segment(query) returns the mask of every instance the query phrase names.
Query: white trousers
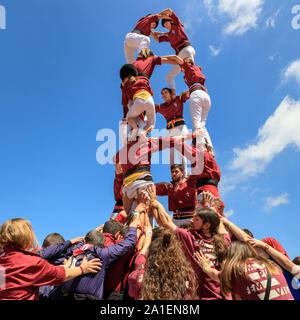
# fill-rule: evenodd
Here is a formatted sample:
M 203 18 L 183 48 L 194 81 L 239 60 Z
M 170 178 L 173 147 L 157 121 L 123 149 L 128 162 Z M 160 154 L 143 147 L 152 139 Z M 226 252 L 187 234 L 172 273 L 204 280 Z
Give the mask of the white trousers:
M 176 155 L 177 154 L 179 161 L 179 163 L 183 165 L 184 173 L 184 177 L 187 177 L 188 175 L 187 164 L 187 159 L 181 153 L 177 151 L 173 148 L 170 148 L 170 166 L 176 163 L 175 161 Z M 187 126 L 184 124 L 182 125 L 181 125 L 171 129 L 167 129 L 166 135 L 167 137 L 180 136 L 185 135 L 189 133 Z
M 206 92 L 202 90 L 196 90 L 190 94 L 190 109 L 191 119 L 194 131 L 200 128 L 204 131 L 204 136 L 207 140 L 209 146 L 213 146 L 209 135 L 207 130 L 205 126 L 206 124 L 207 117 L 211 107 L 211 102 L 210 97 L 207 92 Z
M 168 73 L 166 77 L 166 80 L 168 84 L 171 89 L 175 89 L 176 88 L 175 83 L 175 78 L 181 71 L 180 65 L 175 64 Z M 195 51 L 193 47 L 192 46 L 188 46 L 184 48 L 179 52 L 178 56 L 183 59 L 186 58 L 191 58 L 194 62 L 195 52 Z
M 135 54 L 138 49 L 138 53 L 142 48 L 149 48 L 150 46 L 150 37 L 136 33 L 128 33 L 125 38 L 124 45 L 124 53 L 127 63 L 131 63 L 136 60 L 135 55 Z
M 151 96 L 146 100 L 145 100 L 138 98 L 135 99 L 134 102 L 130 107 L 126 117 L 127 121 L 130 118 L 135 118 L 145 111 L 146 113 L 146 118 L 145 125 L 148 125 L 152 127 L 152 130 L 155 126 L 156 120 L 155 105 L 152 96 Z
M 128 123 L 124 121 L 121 121 L 119 124 L 119 137 L 121 141 L 123 146 L 124 146 L 127 144 L 127 140 L 131 135 L 132 129 Z M 141 120 L 141 118 L 136 116 L 135 121 L 140 129 L 143 130 L 146 124 L 145 122 L 147 118 L 145 116 L 145 121 Z

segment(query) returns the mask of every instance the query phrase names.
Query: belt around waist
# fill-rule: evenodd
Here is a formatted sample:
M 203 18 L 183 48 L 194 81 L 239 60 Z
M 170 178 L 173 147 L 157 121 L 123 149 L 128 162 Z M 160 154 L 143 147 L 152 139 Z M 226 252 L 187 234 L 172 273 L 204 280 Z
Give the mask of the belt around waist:
M 196 181 L 196 189 L 205 185 L 212 185 L 216 187 L 218 187 L 218 181 L 214 179 L 201 178 Z
M 172 212 L 174 213 L 189 213 L 195 210 L 197 208 L 195 207 L 187 207 L 185 208 L 177 209 Z
M 191 85 L 189 89 L 190 94 L 195 91 L 198 90 L 202 90 L 206 92 L 207 92 L 206 88 L 202 85 L 199 83 L 195 83 Z
M 179 54 L 181 50 L 188 46 L 192 45 L 191 44 L 187 39 L 186 41 L 184 41 L 181 43 L 175 48 L 176 54 Z
M 177 127 L 177 126 L 186 124 L 184 119 L 182 117 L 178 117 L 178 118 L 169 119 L 167 122 L 167 129 L 171 129 Z
M 130 33 L 136 33 L 142 35 L 143 35 L 143 33 L 141 29 L 137 28 L 136 28 Z
M 145 166 L 139 166 L 129 170 L 124 174 L 124 179 L 135 173 L 143 172 L 147 171 L 150 172 L 151 170 L 150 166 L 149 166 L 143 165 Z

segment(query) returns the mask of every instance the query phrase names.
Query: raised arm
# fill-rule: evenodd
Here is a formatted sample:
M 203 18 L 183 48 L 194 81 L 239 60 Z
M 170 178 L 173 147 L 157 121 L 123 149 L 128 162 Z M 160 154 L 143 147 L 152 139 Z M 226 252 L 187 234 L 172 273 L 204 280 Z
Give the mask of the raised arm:
M 237 226 L 233 223 L 228 220 L 227 218 L 223 217 L 221 217 L 221 220 L 226 228 L 229 232 L 230 233 L 234 235 L 238 240 L 243 241 L 247 241 L 253 238 L 250 237 L 250 236 Z
M 150 205 L 152 209 L 152 212 L 159 226 L 162 226 L 167 228 L 173 231 L 175 231 L 177 227 L 173 222 L 169 214 L 166 212 L 164 207 L 157 199 L 155 191 L 155 187 L 150 185 L 147 189 L 147 191 L 150 197 Z
M 254 247 L 263 249 L 266 253 L 272 257 L 280 266 L 289 272 L 296 276 L 300 276 L 300 267 L 295 264 L 288 258 L 283 254 L 262 241 L 258 240 L 254 238 L 250 238 L 246 241 L 249 243 Z

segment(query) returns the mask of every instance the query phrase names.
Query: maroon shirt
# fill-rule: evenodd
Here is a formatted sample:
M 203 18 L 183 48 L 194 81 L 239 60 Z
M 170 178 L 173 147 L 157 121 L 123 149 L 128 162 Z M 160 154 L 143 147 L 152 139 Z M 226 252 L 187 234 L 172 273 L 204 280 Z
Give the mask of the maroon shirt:
M 114 195 L 115 201 L 123 200 L 122 199 L 122 193 L 123 177 L 123 173 L 116 174 L 115 172 L 114 187 Z
M 65 268 L 61 266 L 55 266 L 51 264 L 37 254 L 23 249 L 17 246 L 10 245 L 5 247 L 4 250 L 0 255 L 0 265 L 5 268 L 6 281 L 5 282 L 5 289 L 0 290 L 0 300 L 38 300 L 39 294 L 39 287 L 47 285 L 60 286 L 65 279 L 66 275 Z
M 188 97 L 186 93 L 184 92 L 179 96 L 177 96 L 173 99 L 167 104 L 166 102 L 161 104 L 156 104 L 155 107 L 155 111 L 158 113 L 162 114 L 166 120 L 167 121 L 175 117 L 182 117 L 183 119 L 183 103 L 187 101 Z
M 129 296 L 137 300 L 140 298 L 140 294 L 142 285 L 143 278 L 145 271 L 146 258 L 144 254 L 139 254 L 136 258 L 134 264 L 134 270 L 129 274 L 128 279 L 128 292 Z
M 173 211 L 186 208 L 192 207 L 196 207 L 197 203 L 197 195 L 195 187 L 190 185 L 186 182 L 181 183 L 175 191 L 175 186 L 173 182 L 171 184 L 165 183 L 161 183 L 155 184 L 156 190 L 156 194 L 159 196 L 168 196 L 168 207 L 169 211 Z
M 125 113 L 125 107 L 127 107 L 129 100 L 133 100 L 133 97 L 137 92 L 142 91 L 146 91 L 150 93 L 152 95 L 154 94 L 151 88 L 148 80 L 144 77 L 137 77 L 136 81 L 132 83 L 129 81 L 126 82 L 122 88 L 122 104 L 124 108 L 124 115 Z
M 176 228 L 175 233 L 176 231 L 177 238 L 181 241 L 183 248 L 192 267 L 195 272 L 198 282 L 198 295 L 201 300 L 208 300 L 225 299 L 221 292 L 220 283 L 213 280 L 202 270 L 194 256 L 195 251 L 200 251 L 205 254 L 205 256 L 209 258 L 210 262 L 210 267 L 215 269 L 219 271 L 220 269 L 215 263 L 217 258 L 214 251 L 213 239 L 207 237 L 203 234 L 196 231 L 189 231 L 185 229 L 180 228 Z M 230 238 L 228 234 L 223 234 L 224 239 L 228 247 L 231 242 Z M 226 298 L 230 299 L 231 297 Z
M 160 20 L 159 19 L 158 15 L 153 15 L 149 17 L 144 17 L 139 20 L 136 25 L 134 29 L 139 29 L 142 33 L 143 35 L 148 36 L 150 35 L 151 31 L 150 25 L 152 22 L 156 22 Z
M 193 65 L 187 62 L 184 62 L 182 65 L 185 74 L 184 79 L 189 88 L 193 83 L 200 83 L 206 91 L 207 91 L 204 86 L 205 84 L 206 77 L 203 75 L 201 71 L 203 69 L 199 66 Z
M 179 150 L 182 154 L 183 151 L 184 156 L 191 161 L 191 171 L 192 175 L 188 178 L 188 184 L 195 187 L 197 179 L 213 179 L 219 182 L 221 177 L 221 171 L 215 159 L 209 152 L 205 151 L 202 152 L 194 147 L 184 143 L 183 146 L 183 150 L 176 145 L 175 149 Z M 216 197 L 220 198 L 219 192 L 217 187 L 213 185 L 205 185 L 198 188 L 198 190 L 209 191 Z M 200 156 L 202 156 L 203 164 L 203 170 L 199 172 L 194 170 L 200 166 L 198 164 Z M 197 156 L 197 161 L 196 159 Z
M 232 292 L 233 296 L 237 299 L 246 300 L 262 300 L 264 299 L 267 283 L 267 273 L 265 265 L 254 261 L 250 261 L 246 263 L 246 277 L 236 279 L 233 275 L 233 287 Z M 294 300 L 284 276 L 281 272 L 272 276 L 270 292 L 269 300 Z
M 172 20 L 171 29 L 167 34 L 159 37 L 159 42 L 169 42 L 173 49 L 174 49 L 177 53 L 176 48 L 185 41 L 188 41 L 188 38 L 184 31 L 184 27 L 183 25 L 175 14 L 174 11 L 170 17 Z
M 163 150 L 167 148 L 172 148 L 176 146 L 181 148 L 182 142 L 176 140 L 172 137 L 168 138 L 169 137 L 161 137 L 159 138 L 149 138 L 147 142 L 142 143 L 138 141 L 130 143 L 124 147 L 116 153 L 115 159 L 116 163 L 121 164 L 124 176 L 127 171 L 128 171 L 136 167 L 143 166 L 151 166 L 151 157 L 153 153 Z M 188 137 L 192 138 L 192 134 L 188 135 Z
M 161 57 L 157 56 L 150 56 L 152 57 L 144 58 L 138 57 L 132 64 L 134 65 L 139 72 L 145 73 L 148 76 L 149 80 L 151 76 L 156 65 L 161 65 Z

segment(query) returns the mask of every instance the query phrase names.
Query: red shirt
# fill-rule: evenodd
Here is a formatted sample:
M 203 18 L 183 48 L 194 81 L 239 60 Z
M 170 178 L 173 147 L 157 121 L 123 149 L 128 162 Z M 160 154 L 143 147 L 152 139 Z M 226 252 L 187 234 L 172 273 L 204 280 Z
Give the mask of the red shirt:
M 175 117 L 182 117 L 183 119 L 183 103 L 187 101 L 188 97 L 186 93 L 184 92 L 179 96 L 177 96 L 173 99 L 167 104 L 166 102 L 158 105 L 157 103 L 155 106 L 155 110 L 156 112 L 161 114 L 165 117 L 166 121 Z
M 126 82 L 122 88 L 122 104 L 125 108 L 128 104 L 129 100 L 133 101 L 133 97 L 137 92 L 142 91 L 146 91 L 153 95 L 153 92 L 151 88 L 148 80 L 144 77 L 137 77 L 136 81 L 132 83 L 129 81 Z M 125 114 L 125 109 L 124 112 Z
M 138 71 L 139 72 L 145 73 L 148 76 L 149 80 L 151 76 L 156 65 L 161 65 L 161 57 L 157 56 L 150 56 L 152 57 L 145 58 L 139 57 L 132 63 L 136 68 Z
M 123 200 L 122 199 L 122 195 L 123 177 L 123 173 L 118 173 L 120 174 L 115 174 L 114 185 L 114 197 L 115 201 Z
M 144 17 L 139 20 L 136 25 L 134 29 L 139 29 L 142 33 L 143 35 L 148 36 L 150 35 L 151 31 L 150 25 L 152 22 L 156 22 L 159 21 L 158 15 L 153 15 L 149 17 Z
M 192 207 L 197 207 L 197 193 L 195 187 L 190 185 L 185 181 L 179 185 L 179 186 L 176 190 L 173 181 L 171 184 L 165 183 L 161 183 L 155 184 L 156 190 L 156 194 L 159 196 L 168 196 L 168 207 L 169 211 L 173 211 L 180 209 Z
M 250 261 L 246 263 L 246 278 L 237 279 L 233 278 L 233 287 L 232 292 L 234 296 L 238 299 L 245 300 L 262 300 L 264 299 L 267 283 L 267 274 L 265 265 L 259 263 L 254 261 Z M 284 276 L 282 273 L 277 273 L 279 274 L 272 275 L 271 286 L 269 300 L 294 300 L 293 296 L 292 296 Z
M 182 66 L 184 70 L 185 76 L 184 74 L 184 79 L 189 88 L 193 83 L 200 83 L 204 88 L 206 77 L 202 74 L 201 69 L 203 69 L 199 66 L 193 65 L 187 62 L 184 62 Z
M 214 251 L 213 240 L 214 239 L 206 237 L 204 234 L 194 231 L 189 231 L 185 229 L 178 228 L 177 227 L 175 231 L 178 238 L 181 242 L 184 250 L 189 260 L 198 280 L 198 295 L 201 300 L 208 300 L 225 299 L 221 292 L 220 283 L 213 280 L 204 272 L 195 259 L 194 254 L 196 251 L 200 251 L 205 254 L 205 256 L 209 258 L 210 262 L 210 267 L 215 269 L 220 270 L 215 264 L 217 258 Z M 228 234 L 223 234 L 224 240 L 228 246 L 231 242 L 230 238 Z
M 184 143 L 184 148 L 183 150 L 175 146 L 175 148 L 183 153 L 185 157 L 191 161 L 191 171 L 192 175 L 188 178 L 188 183 L 190 186 L 194 185 L 195 187 L 197 179 L 213 179 L 219 182 L 221 177 L 221 171 L 215 159 L 209 152 L 205 151 L 202 152 L 194 147 Z M 218 188 L 213 185 L 205 185 L 198 188 L 198 190 L 209 191 L 216 197 L 220 197 L 219 193 Z M 199 166 L 200 168 L 202 163 L 203 167 L 203 171 L 199 170 Z
M 169 42 L 173 49 L 177 50 L 176 49 L 177 46 L 185 41 L 188 41 L 188 38 L 184 31 L 184 27 L 183 25 L 175 14 L 174 11 L 170 17 L 172 20 L 171 29 L 167 34 L 159 37 L 159 42 Z
M 5 268 L 6 279 L 5 288 L 4 290 L 0 290 L 0 300 L 38 300 L 39 294 L 39 287 L 46 285 L 60 286 L 66 277 L 66 273 L 64 267 L 60 266 L 54 266 L 42 258 L 37 254 L 24 250 L 17 246 L 10 245 L 5 247 L 3 252 L 0 255 L 0 265 Z
M 128 295 L 137 300 L 140 298 L 140 294 L 143 278 L 145 271 L 144 267 L 146 263 L 146 259 L 145 255 L 141 254 L 139 254 L 136 258 L 134 264 L 134 270 L 129 274 L 128 279 Z
M 262 241 L 271 246 L 271 247 L 285 255 L 288 259 L 290 259 L 288 255 L 282 245 L 275 239 L 271 237 L 268 237 L 261 240 Z
M 115 159 L 116 163 L 120 163 L 122 167 L 123 174 L 125 175 L 126 172 L 136 167 L 143 166 L 151 166 L 151 157 L 153 153 L 163 150 L 167 148 L 171 148 L 175 146 L 181 147 L 182 143 L 179 141 L 175 141 L 173 137 L 168 138 L 166 137 L 161 137 L 159 138 L 149 138 L 147 142 L 142 143 L 138 141 L 130 143 L 124 147 L 116 153 Z M 192 134 L 189 135 L 192 137 Z

